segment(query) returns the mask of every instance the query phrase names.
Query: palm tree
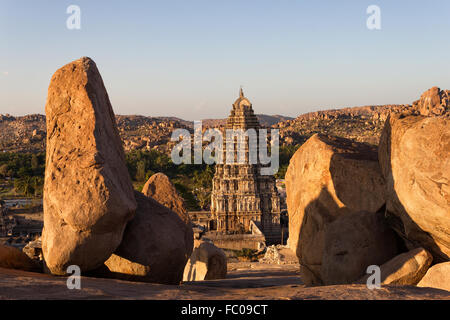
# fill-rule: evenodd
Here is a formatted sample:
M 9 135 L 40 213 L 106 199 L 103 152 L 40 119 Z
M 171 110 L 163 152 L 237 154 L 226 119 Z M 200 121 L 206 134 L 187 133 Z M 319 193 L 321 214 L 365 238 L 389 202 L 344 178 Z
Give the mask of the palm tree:
M 15 189 L 19 192 L 28 197 L 34 195 L 35 189 L 34 190 L 35 182 L 32 177 L 28 176 L 25 176 L 15 180 L 14 185 Z

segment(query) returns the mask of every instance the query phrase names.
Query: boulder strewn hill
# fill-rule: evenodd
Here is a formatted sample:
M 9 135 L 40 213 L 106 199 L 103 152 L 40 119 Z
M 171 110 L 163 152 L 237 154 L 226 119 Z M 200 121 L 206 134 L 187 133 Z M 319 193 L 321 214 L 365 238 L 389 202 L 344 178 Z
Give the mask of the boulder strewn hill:
M 161 152 L 170 153 L 171 147 L 175 144 L 170 141 L 173 130 L 178 129 L 186 129 L 193 132 L 193 122 L 173 117 L 151 117 L 136 115 L 117 115 L 116 120 L 125 151 L 145 149 L 155 149 Z M 11 152 L 42 152 L 45 150 L 46 128 L 46 116 L 38 114 L 16 117 L 8 114 L 4 115 L 0 115 L 0 151 Z M 294 118 L 280 116 L 258 115 L 258 119 L 262 125 L 269 127 L 281 121 L 286 121 Z M 203 121 L 203 128 L 219 127 L 224 125 L 226 119 L 208 119 Z
M 283 145 L 291 145 L 302 144 L 309 138 L 316 133 L 345 138 L 361 142 L 377 145 L 386 120 L 390 113 L 407 113 L 413 115 L 435 116 L 449 114 L 450 108 L 450 90 L 442 90 L 437 87 L 433 87 L 422 94 L 420 99 L 411 104 L 397 105 L 366 106 L 313 112 L 301 115 L 295 119 L 279 123 L 273 126 L 280 129 L 280 143 Z
M 439 115 L 448 113 L 450 106 L 450 90 L 440 90 L 436 86 L 427 91 L 416 101 L 411 104 L 353 107 L 334 110 L 319 111 L 303 114 L 294 119 L 279 115 L 270 115 L 258 114 L 257 118 L 262 126 L 280 129 L 280 145 L 293 145 L 302 144 L 315 133 L 335 136 L 377 145 L 386 120 L 390 113 L 405 113 L 427 115 Z M 137 115 L 117 115 L 116 120 L 125 151 L 144 149 L 148 150 L 153 149 L 169 154 L 174 144 L 170 140 L 173 130 L 178 128 L 193 131 L 193 122 L 173 117 L 149 117 Z M 0 116 L 0 151 L 17 152 L 39 152 L 45 150 L 45 116 L 39 114 L 16 117 L 7 114 Z M 226 119 L 204 119 L 202 124 L 204 129 L 224 126 Z

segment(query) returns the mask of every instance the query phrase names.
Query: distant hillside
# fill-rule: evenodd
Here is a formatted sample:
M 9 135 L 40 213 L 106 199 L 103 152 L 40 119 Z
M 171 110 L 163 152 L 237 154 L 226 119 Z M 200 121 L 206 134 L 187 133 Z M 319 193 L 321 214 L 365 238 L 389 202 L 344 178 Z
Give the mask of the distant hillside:
M 279 123 L 273 126 L 280 129 L 280 145 L 292 145 L 301 144 L 311 136 L 316 133 L 321 133 L 350 139 L 361 142 L 377 145 L 385 122 L 390 113 L 397 113 L 418 114 L 426 116 L 433 115 L 450 115 L 450 91 L 433 87 L 422 94 L 419 100 L 415 101 L 410 105 L 393 105 L 371 106 L 344 108 L 336 110 L 318 111 L 301 115 L 293 120 L 289 120 Z
M 280 141 L 281 145 L 292 145 L 301 144 L 314 134 L 319 133 L 352 139 L 356 141 L 377 145 L 386 119 L 391 112 L 396 113 L 412 111 L 412 105 L 384 105 L 382 106 L 374 106 L 347 108 L 336 110 L 331 110 L 314 112 L 301 115 L 295 119 L 279 123 L 274 126 L 280 129 Z
M 434 87 L 424 93 L 419 100 L 407 105 L 366 106 L 314 112 L 303 114 L 294 119 L 278 115 L 256 115 L 263 126 L 276 128 L 280 128 L 280 144 L 285 145 L 292 145 L 301 144 L 312 135 L 316 133 L 322 133 L 351 139 L 377 145 L 385 121 L 390 113 L 403 113 L 429 115 L 450 115 L 450 91 Z M 116 118 L 121 137 L 126 151 L 138 149 L 154 149 L 167 153 L 171 151 L 174 144 L 170 139 L 173 129 L 184 128 L 192 132 L 193 128 L 193 122 L 173 117 L 150 117 L 135 115 L 118 115 Z M 44 115 L 35 114 L 19 117 L 7 115 L 0 115 L 0 151 L 23 152 L 40 152 L 45 150 L 46 128 Z M 205 119 L 203 123 L 203 129 L 224 126 L 226 119 Z
M 179 128 L 193 130 L 193 122 L 174 117 L 149 117 L 137 115 L 117 115 L 116 118 L 121 137 L 126 151 L 137 149 L 154 149 L 168 153 L 174 145 L 170 140 L 173 130 Z M 16 117 L 9 115 L 0 115 L 0 152 L 41 152 L 45 150 L 46 130 L 46 119 L 44 115 L 35 114 L 20 117 Z M 265 115 L 257 115 L 264 126 L 270 126 L 279 122 L 288 120 L 292 118 L 277 115 L 273 116 Z M 203 128 L 218 127 L 225 122 L 226 119 L 210 119 L 203 121 Z
M 292 120 L 295 118 L 279 115 L 274 115 L 256 114 L 256 118 L 257 117 L 260 124 L 265 127 L 270 127 L 280 122 L 283 122 L 288 120 Z M 206 119 L 202 120 L 202 124 L 204 128 L 222 127 L 225 126 L 226 122 L 226 118 L 222 119 Z

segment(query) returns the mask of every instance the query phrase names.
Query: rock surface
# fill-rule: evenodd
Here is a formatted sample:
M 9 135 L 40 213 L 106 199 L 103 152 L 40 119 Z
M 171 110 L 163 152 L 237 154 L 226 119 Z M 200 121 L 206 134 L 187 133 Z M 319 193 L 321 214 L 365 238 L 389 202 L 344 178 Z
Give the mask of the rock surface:
M 225 279 L 227 272 L 227 258 L 223 250 L 217 247 L 213 244 L 209 242 L 200 240 L 196 240 L 194 243 L 194 249 L 192 254 L 188 261 L 184 270 L 183 281 L 199 281 L 206 280 Z
M 132 184 L 125 163 L 124 155 L 112 108 L 102 79 L 94 62 L 88 58 L 81 58 L 59 69 L 53 76 L 49 87 L 46 106 L 47 124 L 47 145 L 44 196 L 44 226 L 42 238 L 43 253 L 47 268 L 51 273 L 59 275 L 65 274 L 68 265 L 78 265 L 82 271 L 92 270 L 102 265 L 120 244 L 126 223 L 132 218 L 136 207 Z
M 20 270 L 29 271 L 40 271 L 39 264 L 32 260 L 24 253 L 18 249 L 8 246 L 0 245 L 0 268 L 16 269 Z
M 353 283 L 363 276 L 370 265 L 381 265 L 393 257 L 398 254 L 397 237 L 394 232 L 390 229 L 385 221 L 383 212 L 374 213 L 364 212 L 354 212 L 340 217 L 329 225 L 325 233 L 325 242 L 320 273 L 321 279 L 324 285 L 347 284 Z
M 390 284 L 395 285 L 416 285 L 424 276 L 432 262 L 432 255 L 422 248 L 418 248 L 399 255 L 380 266 L 381 276 L 381 284 L 386 285 Z M 371 275 L 367 275 L 357 282 L 363 284 L 367 282 L 367 278 Z
M 420 100 L 414 103 L 413 107 L 417 109 L 421 115 L 428 116 L 440 116 L 446 114 L 450 114 L 450 90 L 441 90 L 437 87 L 433 87 L 422 94 Z
M 179 215 L 182 220 L 187 224 L 191 223 L 186 209 L 183 198 L 179 195 L 174 186 L 170 180 L 165 174 L 161 173 L 157 173 L 152 175 L 146 183 L 143 188 L 142 193 L 148 197 L 152 198 L 161 204 L 165 206 Z
M 261 263 L 274 264 L 280 264 L 281 262 L 281 255 L 278 249 L 275 245 L 270 245 L 272 246 L 267 247 L 263 258 L 259 259 L 260 264 Z
M 450 120 L 442 117 L 402 116 L 391 116 L 386 125 L 380 140 L 379 153 L 379 160 L 386 183 L 387 215 L 391 225 L 404 240 L 409 248 L 423 247 L 431 252 L 436 262 L 448 261 L 450 257 L 450 126 Z
M 238 272 L 231 274 L 230 279 L 187 283 L 180 286 L 130 282 L 110 279 L 104 279 L 81 277 L 81 290 L 67 290 L 66 278 L 15 270 L 0 268 L 0 299 L 54 299 L 59 300 L 63 299 L 116 300 L 122 299 L 181 300 L 235 300 L 299 300 L 360 300 L 364 299 L 377 300 L 403 300 L 410 299 L 414 300 L 435 299 L 449 300 L 450 294 L 446 291 L 429 288 L 422 288 L 410 286 L 385 286 L 378 290 L 370 290 L 364 285 L 346 285 L 305 288 L 299 281 L 298 275 L 292 272 L 259 270 L 255 273 L 245 274 Z M 170 319 L 179 317 L 179 309 L 167 310 L 167 315 Z
M 42 242 L 41 237 L 33 241 L 30 241 L 22 250 L 30 259 L 34 260 L 39 261 L 43 260 L 42 249 Z
M 299 149 L 291 159 L 286 175 L 287 204 L 289 216 L 289 246 L 298 256 L 301 266 L 303 280 L 307 285 L 321 284 L 320 272 L 325 242 L 325 230 L 328 225 L 339 217 L 346 213 L 363 211 L 376 212 L 384 205 L 384 184 L 378 162 L 376 149 L 370 146 L 345 139 L 319 135 L 314 135 Z
M 119 278 L 128 279 L 139 281 L 169 284 L 177 284 L 182 281 L 184 268 L 193 250 L 193 236 L 192 227 L 184 222 L 177 214 L 153 199 L 145 196 L 141 193 L 135 191 L 135 196 L 138 205 L 135 217 L 128 224 L 124 233 L 123 241 L 115 252 L 105 263 L 106 267 Z
M 450 291 L 450 262 L 446 262 L 444 263 L 436 264 L 429 269 L 425 275 L 418 284 L 419 287 L 428 287 L 440 289 Z

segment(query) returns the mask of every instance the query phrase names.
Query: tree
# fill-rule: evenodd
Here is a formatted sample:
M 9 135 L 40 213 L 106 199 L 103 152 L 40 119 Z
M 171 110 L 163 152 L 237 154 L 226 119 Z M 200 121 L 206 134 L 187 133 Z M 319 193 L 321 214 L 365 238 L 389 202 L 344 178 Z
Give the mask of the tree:
M 43 194 L 43 190 L 44 180 L 42 177 L 38 176 L 34 176 L 33 178 L 32 176 L 32 186 L 33 184 L 34 194 L 35 196 L 39 196 Z
M 4 164 L 0 166 L 0 176 L 6 177 L 8 174 L 9 168 L 7 164 Z
M 146 176 L 146 168 L 145 163 L 142 159 L 141 161 L 137 162 L 136 171 L 136 180 L 140 182 L 144 181 Z
M 39 167 L 39 160 L 36 154 L 33 154 L 31 158 L 31 168 L 35 173 Z
M 15 188 L 17 192 L 21 193 L 26 196 L 30 196 L 34 195 L 35 190 L 34 188 L 35 182 L 34 182 L 32 177 L 28 176 L 24 176 L 15 180 L 14 185 Z
M 198 201 L 199 205 L 202 209 L 206 209 L 209 207 L 212 188 L 212 181 L 214 174 L 212 168 L 208 165 L 205 170 L 201 171 L 195 171 L 193 179 L 193 193 Z

